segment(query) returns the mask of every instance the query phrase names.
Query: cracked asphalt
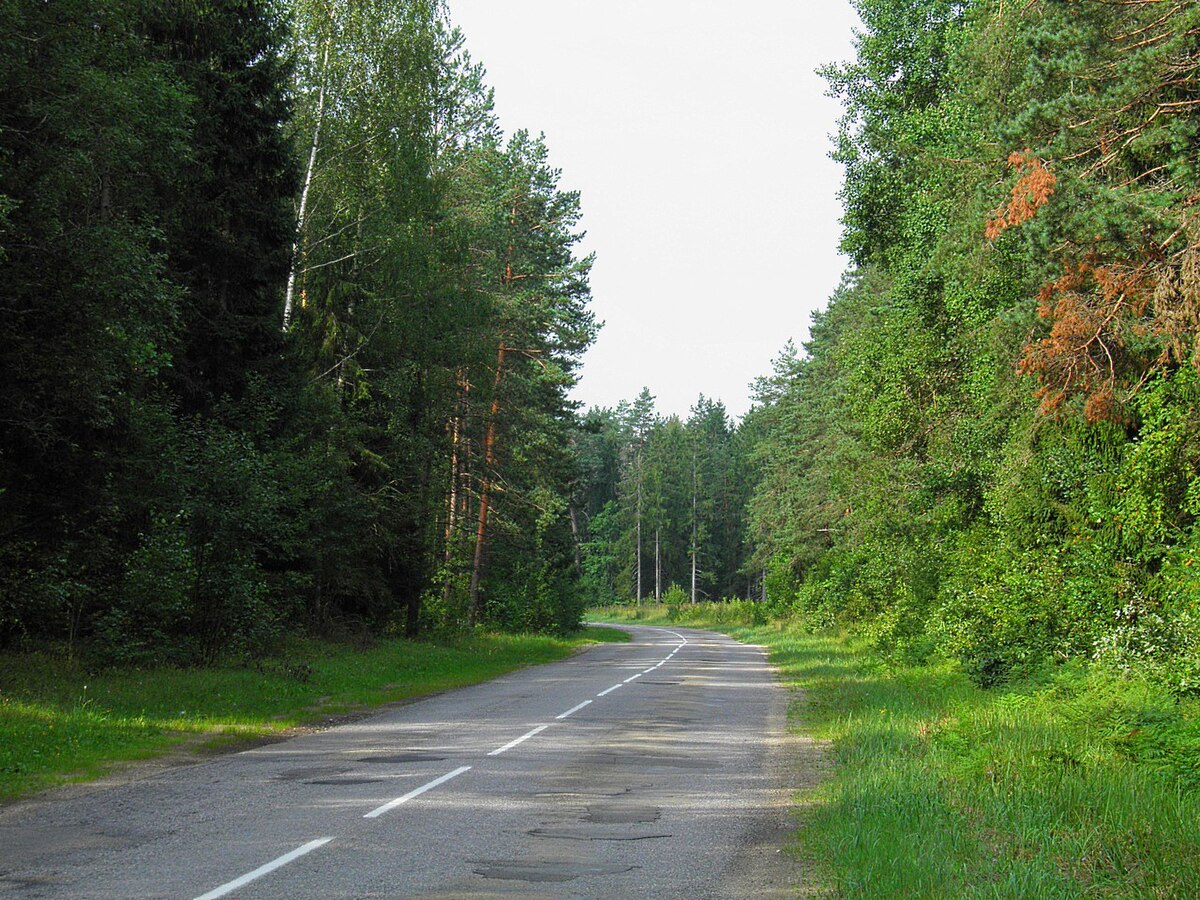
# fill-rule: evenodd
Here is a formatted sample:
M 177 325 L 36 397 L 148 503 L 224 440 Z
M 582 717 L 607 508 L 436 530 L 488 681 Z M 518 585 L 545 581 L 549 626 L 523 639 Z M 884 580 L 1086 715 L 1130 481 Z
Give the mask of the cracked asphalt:
M 788 828 L 787 692 L 774 680 L 763 649 L 694 629 L 623 626 L 634 635 L 630 644 L 599 644 L 561 662 L 515 672 L 489 683 L 438 695 L 328 730 L 228 755 L 134 775 L 121 783 L 60 791 L 0 811 L 0 895 L 26 898 L 331 898 L 656 897 L 729 898 L 794 896 L 805 875 L 783 848 Z

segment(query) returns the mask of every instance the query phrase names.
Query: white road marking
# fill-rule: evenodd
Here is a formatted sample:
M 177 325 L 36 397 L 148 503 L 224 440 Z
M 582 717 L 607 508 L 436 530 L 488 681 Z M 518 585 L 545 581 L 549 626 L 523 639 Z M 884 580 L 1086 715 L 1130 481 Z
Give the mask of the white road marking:
M 269 873 L 332 841 L 334 837 L 326 837 L 311 841 L 244 875 L 196 898 L 196 900 L 212 900 L 224 896 Z
M 332 841 L 334 837 L 323 837 L 309 842 L 248 873 L 194 899 L 197 900 L 215 900 L 228 894 L 271 872 L 276 870 Z M 472 766 L 462 766 L 435 779 L 365 814 L 364 818 L 376 818 L 402 804 L 470 770 Z M 659 668 L 671 659 L 689 641 L 682 635 L 666 629 L 661 629 L 680 639 L 680 643 L 660 662 L 598 693 L 596 697 L 603 697 L 632 681 Z M 486 755 L 497 756 L 533 737 L 550 727 L 547 723 L 536 728 Z M 592 703 L 592 700 L 586 700 L 556 717 L 560 720 L 568 717 Z
M 533 729 L 524 735 L 495 750 L 488 753 L 487 756 L 495 756 L 499 755 L 529 739 L 550 727 L 549 725 L 542 725 Z
M 681 643 L 675 649 L 677 650 L 684 645 L 689 643 L 683 635 L 665 628 L 660 630 L 662 630 L 680 639 Z
M 379 807 L 364 815 L 364 818 L 375 818 L 392 809 L 460 775 L 469 770 L 471 766 L 463 766 L 439 777 Z
M 593 702 L 591 699 L 584 701 L 567 711 L 557 716 L 556 719 L 565 719 Z

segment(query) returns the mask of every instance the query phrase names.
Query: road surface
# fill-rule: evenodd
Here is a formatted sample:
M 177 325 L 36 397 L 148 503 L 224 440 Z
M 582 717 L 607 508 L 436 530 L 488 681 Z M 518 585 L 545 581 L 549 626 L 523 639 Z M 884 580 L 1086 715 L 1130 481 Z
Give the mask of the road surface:
M 773 679 L 762 649 L 697 630 L 630 626 L 632 643 L 597 645 L 568 659 L 390 709 L 351 724 L 195 763 L 132 776 L 118 785 L 62 790 L 0 811 L 0 895 L 27 898 L 305 898 L 682 897 L 697 898 L 791 896 L 796 864 L 780 851 L 786 831 L 787 784 L 782 754 L 787 694 Z

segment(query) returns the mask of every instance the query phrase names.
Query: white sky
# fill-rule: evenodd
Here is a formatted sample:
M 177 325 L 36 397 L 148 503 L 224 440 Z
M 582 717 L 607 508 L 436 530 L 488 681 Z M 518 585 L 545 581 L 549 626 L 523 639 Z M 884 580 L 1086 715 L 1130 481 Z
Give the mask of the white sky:
M 573 396 L 587 405 L 613 406 L 649 386 L 661 413 L 685 415 L 700 393 L 722 400 L 735 417 L 749 408 L 749 382 L 765 373 L 787 339 L 805 340 L 812 310 L 823 307 L 847 263 L 838 253 L 841 170 L 827 158 L 840 109 L 813 71 L 818 65 L 850 59 L 856 17 L 846 0 L 588 0 L 449 0 L 452 20 L 463 29 L 471 55 L 486 66 L 503 128 L 545 133 L 553 165 L 562 169 L 561 187 L 582 192 L 584 251 L 598 255 L 592 277 L 593 311 L 606 325 L 584 359 L 582 379 Z

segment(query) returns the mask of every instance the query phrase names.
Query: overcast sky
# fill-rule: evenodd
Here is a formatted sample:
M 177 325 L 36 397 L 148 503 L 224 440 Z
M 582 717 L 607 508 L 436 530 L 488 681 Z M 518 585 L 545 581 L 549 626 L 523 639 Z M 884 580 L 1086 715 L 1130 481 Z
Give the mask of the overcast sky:
M 723 0 L 449 0 L 453 21 L 463 28 L 471 55 L 486 67 L 503 128 L 545 133 L 553 164 L 563 171 L 561 187 L 581 191 L 586 252 L 595 252 L 592 309 L 606 324 L 586 357 L 574 397 L 588 405 L 614 406 L 649 386 L 661 413 L 685 415 L 700 394 L 721 399 L 735 417 L 749 408 L 749 382 L 765 373 L 787 339 L 805 340 L 812 310 L 823 307 L 847 263 L 838 253 L 840 167 L 827 158 L 840 109 L 813 70 L 823 63 L 850 59 L 855 15 L 846 1 L 749 0 L 735 5 Z

